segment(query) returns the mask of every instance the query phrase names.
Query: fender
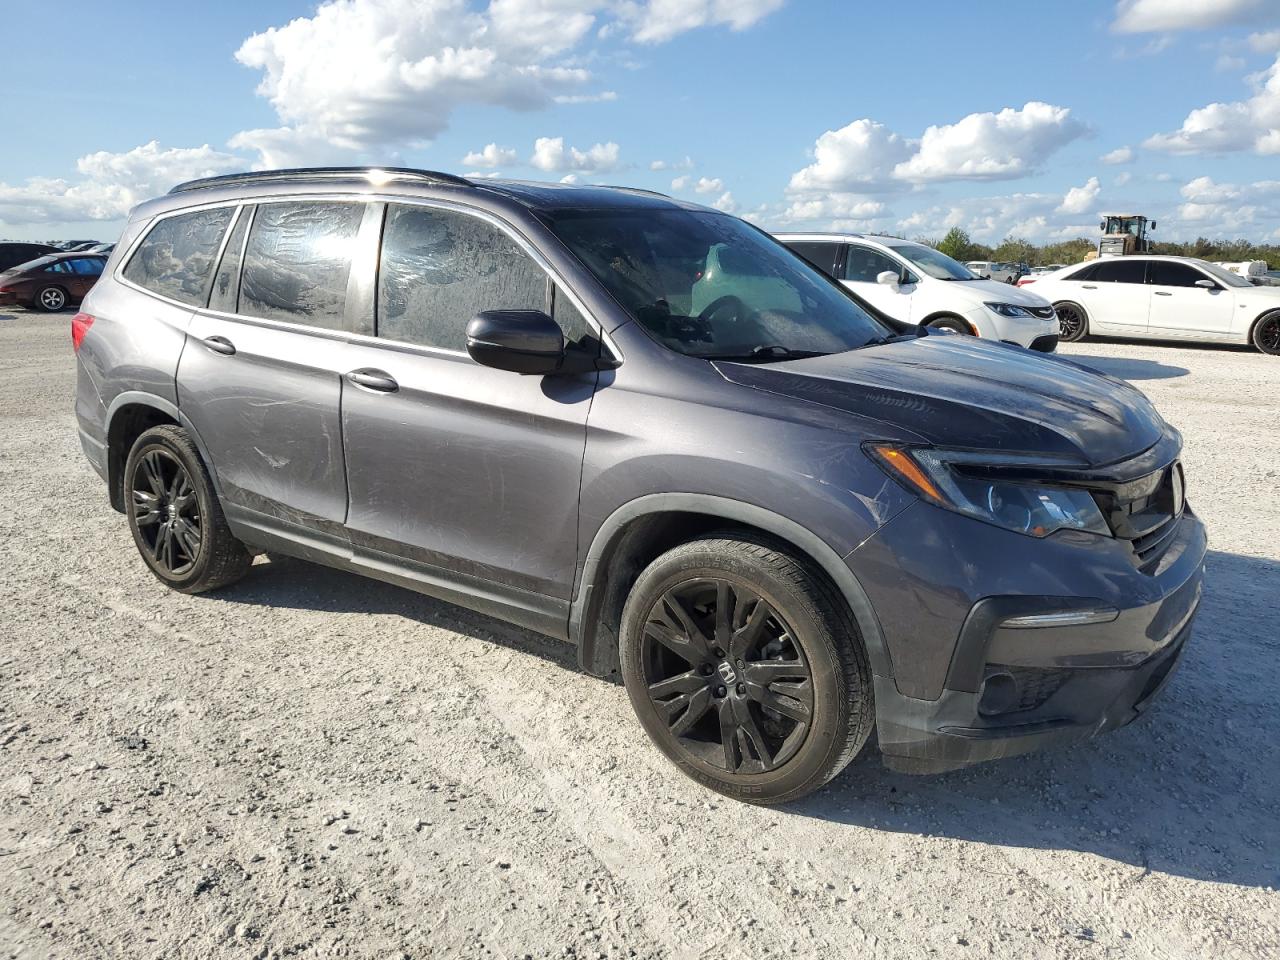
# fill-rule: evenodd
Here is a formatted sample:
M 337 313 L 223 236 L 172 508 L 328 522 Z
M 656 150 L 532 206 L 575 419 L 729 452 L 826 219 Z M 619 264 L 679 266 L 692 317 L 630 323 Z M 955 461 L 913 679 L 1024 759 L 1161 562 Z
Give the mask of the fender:
M 201 457 L 207 468 L 217 496 L 222 500 L 222 492 L 217 472 L 207 447 L 194 426 L 178 407 L 170 401 L 154 394 L 141 391 L 124 391 L 116 396 L 108 407 L 105 419 L 105 436 L 109 439 L 114 419 L 121 409 L 127 406 L 147 406 L 165 414 L 177 422 L 191 437 L 196 446 Z M 108 476 L 109 489 L 113 489 L 117 478 L 113 476 Z M 110 453 L 108 449 L 108 463 L 110 460 Z
M 792 544 L 824 571 L 843 596 L 857 623 L 875 675 L 885 678 L 893 678 L 892 663 L 878 619 L 864 589 L 842 558 L 823 539 L 791 519 L 752 504 L 707 494 L 679 493 L 661 493 L 640 497 L 617 508 L 601 525 L 594 536 L 584 562 L 582 575 L 570 613 L 569 636 L 579 647 L 579 662 L 587 672 L 601 672 L 600 665 L 616 658 L 616 651 L 598 649 L 600 634 L 598 621 L 601 599 L 596 587 L 601 578 L 600 564 L 617 542 L 623 530 L 633 521 L 647 515 L 675 512 L 704 514 L 755 527 Z

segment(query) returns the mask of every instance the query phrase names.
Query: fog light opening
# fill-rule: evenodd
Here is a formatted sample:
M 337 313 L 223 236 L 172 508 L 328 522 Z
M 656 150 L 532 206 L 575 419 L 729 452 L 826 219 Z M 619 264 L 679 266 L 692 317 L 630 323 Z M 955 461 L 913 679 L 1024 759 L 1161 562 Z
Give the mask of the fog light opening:
M 1019 702 L 1018 686 L 1012 674 L 1006 672 L 991 674 L 983 681 L 979 699 L 979 713 L 985 716 L 991 716 L 1009 712 L 1017 707 Z

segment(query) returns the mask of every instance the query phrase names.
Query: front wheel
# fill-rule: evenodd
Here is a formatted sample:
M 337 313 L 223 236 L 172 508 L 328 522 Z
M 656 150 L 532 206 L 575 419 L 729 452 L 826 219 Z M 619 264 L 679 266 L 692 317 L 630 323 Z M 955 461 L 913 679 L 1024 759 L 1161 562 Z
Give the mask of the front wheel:
M 832 587 L 786 551 L 770 544 L 727 536 L 713 536 L 676 547 L 655 560 L 639 577 L 624 607 L 621 637 L 622 673 L 632 705 L 651 740 L 685 774 L 716 791 L 751 803 L 780 803 L 796 799 L 826 784 L 853 759 L 868 739 L 873 725 L 873 701 L 869 663 L 851 615 Z
M 37 309 L 46 312 L 59 312 L 67 306 L 68 298 L 66 293 L 62 288 L 55 286 L 47 286 L 38 291 L 33 302 Z
M 1060 329 L 1059 342 L 1075 342 L 1081 340 L 1088 332 L 1088 318 L 1083 308 L 1074 303 L 1066 302 L 1053 305 L 1059 321 Z
M 971 327 L 958 317 L 948 316 L 944 316 L 928 322 L 928 326 L 937 329 L 943 329 L 950 330 L 965 335 L 973 335 L 973 331 Z
M 1275 356 L 1280 356 L 1280 311 L 1273 311 L 1260 318 L 1254 327 L 1252 339 L 1254 346 L 1263 353 Z
M 124 494 L 128 521 L 138 551 L 155 576 L 171 588 L 186 593 L 199 593 L 226 586 L 244 577 L 252 562 L 252 555 L 229 530 L 210 479 L 191 437 L 176 425 L 161 425 L 142 432 L 130 451 L 125 465 Z

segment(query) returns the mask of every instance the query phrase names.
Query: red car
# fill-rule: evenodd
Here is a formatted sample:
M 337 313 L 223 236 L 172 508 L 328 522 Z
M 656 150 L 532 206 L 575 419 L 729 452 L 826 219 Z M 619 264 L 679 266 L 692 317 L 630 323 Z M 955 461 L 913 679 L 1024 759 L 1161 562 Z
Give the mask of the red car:
M 107 259 L 103 256 L 75 253 L 65 253 L 44 256 L 0 273 L 0 307 L 18 305 L 48 312 L 56 312 L 81 301 L 103 272 Z

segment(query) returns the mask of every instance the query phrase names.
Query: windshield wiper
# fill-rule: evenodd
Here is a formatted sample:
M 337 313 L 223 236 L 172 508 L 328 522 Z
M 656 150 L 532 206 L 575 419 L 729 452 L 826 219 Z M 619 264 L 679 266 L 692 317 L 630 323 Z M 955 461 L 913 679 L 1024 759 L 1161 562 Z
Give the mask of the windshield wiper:
M 775 360 L 788 360 L 809 358 L 829 355 L 824 351 L 814 351 L 792 350 L 784 346 L 776 344 L 755 346 L 748 353 L 738 354 L 701 354 L 695 355 L 702 359 L 735 362 L 769 362 Z

